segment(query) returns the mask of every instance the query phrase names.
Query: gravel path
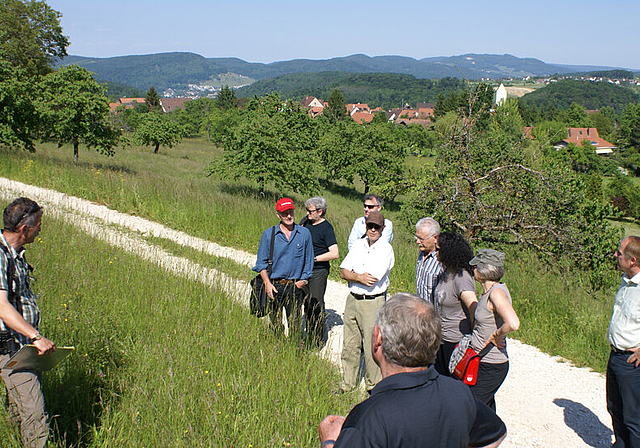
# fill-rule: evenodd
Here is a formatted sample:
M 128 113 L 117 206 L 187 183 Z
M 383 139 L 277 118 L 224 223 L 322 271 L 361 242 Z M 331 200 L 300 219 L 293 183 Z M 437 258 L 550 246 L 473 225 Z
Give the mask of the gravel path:
M 575 367 L 565 360 L 544 354 L 534 347 L 509 339 L 510 371 L 496 398 L 499 414 L 507 425 L 509 435 L 501 447 L 611 447 L 611 420 L 606 410 L 604 377 L 588 369 Z M 184 258 L 174 256 L 162 249 L 147 242 L 143 237 L 149 235 L 167 239 L 217 257 L 226 257 L 249 267 L 255 262 L 255 254 L 226 247 L 170 229 L 160 224 L 112 210 L 85 200 L 54 191 L 0 178 L 0 196 L 4 202 L 19 196 L 30 197 L 46 207 L 46 212 L 78 227 L 92 236 L 155 263 L 174 273 L 223 288 L 243 302 L 247 303 L 248 285 L 214 269 L 206 268 Z M 331 327 L 328 343 L 320 354 L 338 366 L 342 340 L 341 318 L 348 289 L 344 283 L 329 281 L 326 296 L 326 303 Z

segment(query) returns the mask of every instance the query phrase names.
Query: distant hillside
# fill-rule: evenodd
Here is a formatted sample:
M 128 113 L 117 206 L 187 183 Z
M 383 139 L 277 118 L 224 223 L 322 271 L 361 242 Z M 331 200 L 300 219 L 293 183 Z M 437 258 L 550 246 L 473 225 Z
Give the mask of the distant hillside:
M 322 60 L 311 60 L 301 59 L 268 63 L 250 63 L 237 58 L 207 58 L 191 53 L 159 53 L 159 54 L 124 56 L 108 58 L 96 58 L 69 56 L 62 61 L 62 65 L 77 64 L 93 71 L 102 82 L 108 81 L 133 86 L 146 91 L 152 84 L 160 91 L 170 87 L 180 87 L 190 83 L 205 84 L 223 74 L 231 73 L 258 80 L 264 80 L 295 73 L 343 72 L 360 73 L 395 73 L 411 75 L 419 79 L 452 77 L 469 79 L 538 76 L 581 71 L 585 67 L 573 68 L 566 66 L 549 64 L 534 58 L 520 58 L 510 55 L 495 55 L 469 54 L 458 56 L 417 59 L 401 56 L 381 56 L 371 57 L 361 54 Z
M 356 74 L 344 72 L 323 72 L 319 73 L 301 73 L 284 75 L 273 79 L 258 81 L 250 86 L 238 89 L 237 96 L 244 97 L 262 96 L 272 92 L 279 92 L 282 98 L 299 100 L 308 95 L 327 100 L 331 92 L 336 88 L 343 94 L 347 103 L 354 102 L 361 102 L 368 103 L 370 107 L 380 106 L 386 109 L 397 107 L 402 107 L 406 102 L 414 106 L 418 102 L 435 102 L 439 93 L 448 94 L 465 88 L 464 81 L 454 78 L 443 78 L 438 80 L 424 79 L 418 79 L 410 75 L 383 73 L 364 73 Z
M 640 97 L 629 88 L 605 82 L 597 82 L 567 79 L 550 83 L 546 86 L 524 96 L 519 100 L 528 105 L 533 105 L 539 108 L 545 108 L 567 109 L 574 101 L 588 109 L 600 109 L 608 105 L 617 111 L 621 111 L 629 103 L 640 103 Z

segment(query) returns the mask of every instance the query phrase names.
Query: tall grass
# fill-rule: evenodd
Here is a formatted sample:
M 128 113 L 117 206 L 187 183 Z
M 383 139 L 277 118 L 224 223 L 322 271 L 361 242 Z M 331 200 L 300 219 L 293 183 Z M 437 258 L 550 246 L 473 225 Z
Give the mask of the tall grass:
M 133 148 L 117 152 L 115 157 L 107 158 L 90 151 L 81 153 L 81 164 L 73 165 L 70 147 L 57 148 L 47 144 L 39 146 L 37 155 L 0 150 L 0 175 L 80 196 L 122 211 L 142 216 L 209 240 L 255 252 L 263 229 L 278 222 L 274 210 L 275 199 L 282 194 L 292 196 L 297 205 L 296 218 L 302 218 L 304 196 L 273 191 L 260 196 L 256 185 L 245 181 L 230 183 L 204 173 L 211 160 L 220 156 L 220 150 L 204 140 L 188 140 L 175 148 L 156 154 L 145 148 Z M 506 282 L 512 292 L 515 307 L 522 320 L 521 330 L 514 336 L 551 353 L 567 357 L 580 365 L 589 366 L 599 371 L 604 371 L 608 347 L 605 335 L 619 276 L 612 264 L 612 274 L 599 292 L 589 291 L 580 272 L 549 269 L 532 254 L 517 248 L 508 250 Z M 383 211 L 394 223 L 394 246 L 396 262 L 391 274 L 391 291 L 413 291 L 416 250 L 411 223 L 402 222 L 398 203 L 385 204 Z M 329 182 L 320 193 L 327 199 L 329 205 L 328 218 L 335 228 L 342 260 L 347 252 L 346 241 L 354 219 L 362 214 L 362 193 L 352 186 Z M 331 278 L 338 279 L 339 260 L 332 262 Z M 197 260 L 200 255 L 173 249 Z M 627 231 L 638 234 L 638 227 L 629 225 Z M 225 272 L 233 272 L 238 267 L 226 266 Z
M 196 282 L 176 277 L 151 264 L 109 246 L 45 215 L 42 234 L 28 249 L 29 260 L 36 268 L 34 289 L 42 295 L 40 301 L 43 317 L 42 332 L 59 345 L 75 345 L 76 351 L 58 367 L 44 375 L 43 387 L 54 433 L 51 446 L 140 447 L 213 447 L 312 446 L 317 443 L 317 424 L 328 413 L 347 412 L 352 403 L 361 399 L 356 393 L 342 400 L 330 392 L 338 380 L 336 371 L 314 353 L 301 349 L 296 341 L 275 336 L 265 324 L 248 315 L 246 309 L 224 293 Z M 3 447 L 19 447 L 16 433 L 0 419 L 0 439 Z

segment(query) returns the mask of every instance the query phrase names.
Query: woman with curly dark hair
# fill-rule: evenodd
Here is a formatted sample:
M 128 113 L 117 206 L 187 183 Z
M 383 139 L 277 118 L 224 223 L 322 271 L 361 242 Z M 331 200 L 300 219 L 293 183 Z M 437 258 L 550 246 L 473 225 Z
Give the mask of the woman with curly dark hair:
M 473 318 L 477 302 L 473 272 L 469 262 L 474 256 L 473 250 L 463 236 L 450 232 L 444 232 L 439 235 L 436 246 L 437 256 L 444 268 L 444 272 L 436 287 L 434 296 L 435 306 L 441 318 L 442 326 L 442 344 L 437 355 L 435 367 L 440 374 L 451 376 L 448 367 L 452 352 L 463 336 L 471 333 L 473 326 Z

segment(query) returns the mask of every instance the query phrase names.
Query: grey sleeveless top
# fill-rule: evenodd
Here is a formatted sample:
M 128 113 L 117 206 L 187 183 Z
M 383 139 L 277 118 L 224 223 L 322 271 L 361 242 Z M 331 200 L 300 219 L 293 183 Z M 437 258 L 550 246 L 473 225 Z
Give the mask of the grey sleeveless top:
M 496 311 L 491 312 L 488 308 L 489 297 L 493 289 L 500 289 L 504 291 L 510 304 L 512 301 L 509 291 L 504 283 L 497 283 L 490 290 L 480 296 L 478 300 L 478 304 L 475 311 L 475 317 L 474 328 L 472 332 L 471 346 L 477 353 L 485 346 L 486 342 L 495 331 L 503 325 L 503 320 Z M 492 348 L 480 361 L 495 364 L 500 364 L 508 361 L 508 356 L 506 346 L 502 349 L 492 346 Z

